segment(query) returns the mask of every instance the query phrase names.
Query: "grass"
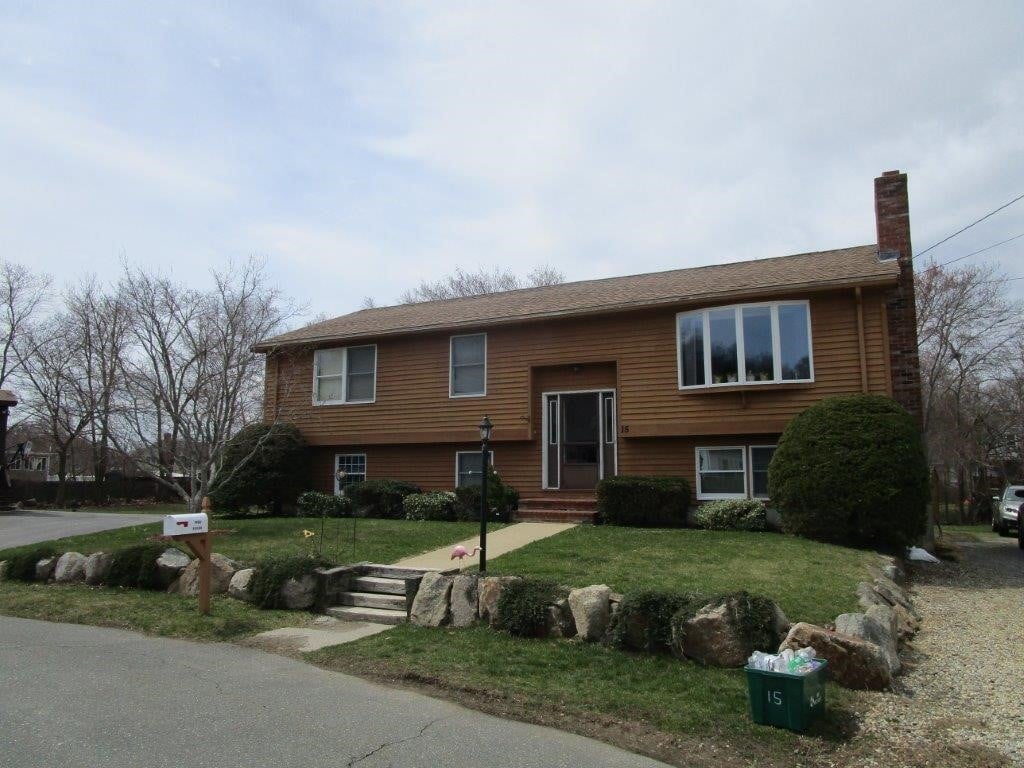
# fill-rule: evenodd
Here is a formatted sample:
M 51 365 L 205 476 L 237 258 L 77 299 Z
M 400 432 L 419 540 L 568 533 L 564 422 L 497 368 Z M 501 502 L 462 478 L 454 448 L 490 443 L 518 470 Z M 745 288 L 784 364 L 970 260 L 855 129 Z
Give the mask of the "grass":
M 342 646 L 333 646 L 306 655 L 309 660 L 328 668 L 376 678 L 418 683 L 480 708 L 529 720 L 555 724 L 639 749 L 671 761 L 673 756 L 654 748 L 674 741 L 655 735 L 642 745 L 620 734 L 654 729 L 662 733 L 697 739 L 727 751 L 738 750 L 743 763 L 768 755 L 792 760 L 794 750 L 821 750 L 821 736 L 832 740 L 846 733 L 851 709 L 857 708 L 857 694 L 830 685 L 828 690 L 829 716 L 811 730 L 812 737 L 801 737 L 778 729 L 755 726 L 749 718 L 745 677 L 742 670 L 707 668 L 663 656 L 633 655 L 596 644 L 516 638 L 481 627 L 458 630 L 438 630 L 402 625 L 391 631 Z
M 720 594 L 741 589 L 775 599 L 792 622 L 803 621 L 819 624 L 831 621 L 840 613 L 857 610 L 856 585 L 866 577 L 869 566 L 879 564 L 876 553 L 819 543 L 782 534 L 684 529 L 642 529 L 607 526 L 581 526 L 531 544 L 489 562 L 489 572 L 527 575 L 551 579 L 570 586 L 606 583 L 616 592 L 652 589 Z
M 473 535 L 479 526 L 471 522 L 451 522 L 359 519 L 356 524 L 356 545 L 353 551 L 351 536 L 352 519 L 327 519 L 324 536 L 324 557 L 341 563 L 363 561 L 386 563 L 450 544 Z M 228 530 L 232 533 L 214 538 L 214 550 L 242 563 L 252 563 L 268 555 L 315 554 L 320 534 L 321 518 L 276 518 L 211 520 L 211 528 Z M 161 523 L 154 523 L 59 539 L 49 543 L 61 550 L 87 554 L 139 543 L 150 536 L 161 532 Z M 0 551 L 0 561 L 14 553 L 33 548 L 37 544 Z M 317 535 L 308 539 L 303 537 L 303 530 L 313 530 Z
M 291 611 L 265 610 L 222 596 L 213 596 L 210 617 L 198 615 L 195 599 L 157 592 L 81 586 L 66 586 L 20 583 L 4 581 L 0 583 L 0 613 L 17 617 L 119 628 L 154 635 L 206 641 L 225 641 L 238 639 L 278 627 L 302 625 L 309 621 L 309 614 Z
M 183 514 L 188 511 L 184 503 L 146 503 L 99 506 L 84 505 L 75 510 L 84 512 L 95 513 L 140 514 L 166 515 L 171 514 Z

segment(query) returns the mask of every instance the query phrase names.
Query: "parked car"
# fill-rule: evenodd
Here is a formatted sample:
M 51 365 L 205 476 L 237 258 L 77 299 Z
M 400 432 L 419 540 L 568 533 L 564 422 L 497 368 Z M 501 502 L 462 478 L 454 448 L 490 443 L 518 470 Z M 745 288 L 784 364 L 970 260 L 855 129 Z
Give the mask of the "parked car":
M 1021 515 L 1024 514 L 1024 503 L 1018 509 L 1018 544 L 1020 549 L 1024 550 L 1024 525 L 1021 525 L 1020 522 Z
M 1019 509 L 1024 501 L 1024 485 L 1011 485 L 1006 488 L 1000 497 L 993 496 L 994 507 L 992 517 L 992 530 L 1002 536 L 1009 535 L 1010 530 L 1018 528 Z

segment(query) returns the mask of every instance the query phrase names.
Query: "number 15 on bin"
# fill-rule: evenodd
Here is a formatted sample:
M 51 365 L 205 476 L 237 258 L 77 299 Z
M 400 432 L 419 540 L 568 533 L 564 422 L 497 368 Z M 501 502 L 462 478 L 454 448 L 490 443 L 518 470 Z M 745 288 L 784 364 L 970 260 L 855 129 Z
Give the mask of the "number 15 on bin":
M 768 690 L 767 692 L 768 700 L 769 704 L 781 706 L 783 702 L 782 695 L 782 691 L 776 691 Z

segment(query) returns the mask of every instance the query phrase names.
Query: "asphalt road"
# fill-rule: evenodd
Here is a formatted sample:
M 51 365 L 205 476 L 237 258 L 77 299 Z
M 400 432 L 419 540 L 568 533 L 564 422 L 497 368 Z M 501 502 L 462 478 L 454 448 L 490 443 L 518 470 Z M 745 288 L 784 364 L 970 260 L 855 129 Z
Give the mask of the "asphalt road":
M 596 741 L 539 726 L 507 721 L 411 692 L 387 688 L 280 656 L 225 644 L 201 644 L 76 625 L 46 623 L 0 616 L 0 764 L 7 768 L 139 768 L 205 768 L 291 768 L 481 766 L 556 768 L 611 766 L 626 768 L 663 765 Z
M 82 534 L 92 533 L 146 523 L 157 523 L 162 518 L 158 515 L 80 512 L 66 511 L 38 511 L 16 510 L 9 512 L 0 512 L 0 550 L 8 548 Z

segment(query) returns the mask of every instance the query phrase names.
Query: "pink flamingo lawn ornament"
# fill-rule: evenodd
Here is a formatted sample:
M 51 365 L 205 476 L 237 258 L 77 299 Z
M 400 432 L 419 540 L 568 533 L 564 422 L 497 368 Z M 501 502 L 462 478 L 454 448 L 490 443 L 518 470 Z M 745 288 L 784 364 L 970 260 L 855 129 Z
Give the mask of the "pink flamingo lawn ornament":
M 471 557 L 475 556 L 481 549 L 479 546 L 473 548 L 472 552 L 468 551 L 464 545 L 456 545 L 452 551 L 450 559 L 453 560 L 457 558 L 459 559 L 461 564 L 462 559 L 468 556 Z

